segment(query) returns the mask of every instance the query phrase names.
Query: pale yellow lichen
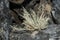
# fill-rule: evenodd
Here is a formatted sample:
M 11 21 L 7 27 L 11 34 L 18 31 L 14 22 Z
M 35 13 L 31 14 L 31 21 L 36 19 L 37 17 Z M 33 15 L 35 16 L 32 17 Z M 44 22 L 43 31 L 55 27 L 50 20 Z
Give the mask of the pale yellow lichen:
M 43 12 L 40 16 L 36 15 L 35 10 L 34 12 L 31 8 L 30 10 L 30 14 L 24 7 L 23 9 L 24 13 L 23 18 L 25 18 L 25 19 L 23 23 L 26 27 L 24 27 L 28 30 L 33 30 L 37 29 L 40 30 L 46 28 L 47 28 L 49 17 L 43 17 L 43 13 L 44 14 Z

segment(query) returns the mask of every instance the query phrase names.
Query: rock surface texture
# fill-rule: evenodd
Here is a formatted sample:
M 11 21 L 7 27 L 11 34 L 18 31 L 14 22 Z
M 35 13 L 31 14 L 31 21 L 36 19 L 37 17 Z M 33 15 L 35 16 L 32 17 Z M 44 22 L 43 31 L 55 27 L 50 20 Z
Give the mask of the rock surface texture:
M 6 0 L 0 0 L 0 40 L 60 40 L 60 0 L 8 0 L 10 1 Z M 29 29 L 33 29 L 34 30 L 29 30 Z M 29 19 L 30 18 L 32 19 Z M 46 24 L 48 25 L 45 25 Z

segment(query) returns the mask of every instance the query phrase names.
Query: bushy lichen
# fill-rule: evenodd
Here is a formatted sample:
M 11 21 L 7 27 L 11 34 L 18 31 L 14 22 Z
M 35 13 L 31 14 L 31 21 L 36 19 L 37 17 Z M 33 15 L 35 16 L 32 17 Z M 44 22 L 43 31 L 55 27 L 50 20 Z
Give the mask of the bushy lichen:
M 29 30 L 33 30 L 37 29 L 40 30 L 46 28 L 47 28 L 48 24 L 48 20 L 51 18 L 47 17 L 44 17 L 44 11 L 43 14 L 42 12 L 40 16 L 36 15 L 39 13 L 36 14 L 36 12 L 34 10 L 30 9 L 30 13 L 24 8 L 23 9 L 24 13 L 23 16 L 24 20 L 25 19 L 23 23 L 25 25 L 25 29 Z

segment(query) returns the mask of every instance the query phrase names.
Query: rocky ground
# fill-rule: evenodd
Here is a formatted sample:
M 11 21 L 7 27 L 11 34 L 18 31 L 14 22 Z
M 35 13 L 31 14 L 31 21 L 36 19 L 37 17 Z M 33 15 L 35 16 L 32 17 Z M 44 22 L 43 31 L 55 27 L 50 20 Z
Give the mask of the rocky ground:
M 60 40 L 60 0 L 8 0 L 10 1 L 7 0 L 3 1 L 5 0 L 0 0 L 0 40 Z M 37 16 L 37 21 L 36 18 L 36 14 Z M 40 20 L 38 19 L 41 18 Z M 32 23 L 35 22 L 34 24 Z M 32 19 L 29 19 L 30 18 Z M 35 21 L 32 21 L 33 20 Z

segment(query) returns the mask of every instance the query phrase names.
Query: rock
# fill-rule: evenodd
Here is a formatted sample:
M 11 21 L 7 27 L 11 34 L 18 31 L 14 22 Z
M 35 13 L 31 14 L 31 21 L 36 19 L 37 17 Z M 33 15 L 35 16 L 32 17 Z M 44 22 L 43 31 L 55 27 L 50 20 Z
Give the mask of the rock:
M 60 13 L 60 0 L 53 0 L 53 9 L 55 12 L 56 13 L 52 13 L 58 25 L 59 23 L 60 25 L 60 15 L 59 17 Z
M 53 38 L 54 39 L 58 38 L 59 40 L 60 36 L 60 25 L 56 25 L 52 24 L 54 25 L 49 25 L 49 27 L 45 30 L 41 31 L 48 34 L 49 34 L 49 38 Z

